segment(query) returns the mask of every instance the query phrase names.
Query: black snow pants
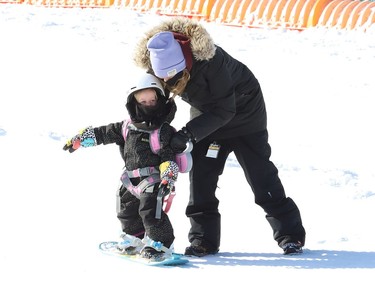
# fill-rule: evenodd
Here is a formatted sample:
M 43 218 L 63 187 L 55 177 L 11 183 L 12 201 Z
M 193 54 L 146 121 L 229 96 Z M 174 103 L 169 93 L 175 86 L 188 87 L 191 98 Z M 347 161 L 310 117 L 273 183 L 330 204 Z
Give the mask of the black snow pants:
M 163 210 L 160 219 L 155 219 L 157 201 L 158 185 L 160 184 L 155 184 L 153 193 L 141 193 L 139 200 L 133 195 L 122 185 L 118 192 L 117 216 L 121 223 L 122 231 L 128 234 L 143 238 L 144 234 L 153 240 L 158 242 L 162 242 L 165 247 L 169 248 L 172 244 L 175 238 L 173 228 L 168 216 Z
M 256 133 L 227 139 L 214 139 L 207 138 L 195 144 L 192 152 L 193 162 L 193 167 L 189 175 L 190 179 L 190 196 L 188 205 L 186 209 L 186 215 L 190 218 L 191 227 L 189 233 L 189 241 L 200 240 L 212 249 L 219 249 L 220 245 L 221 217 L 218 210 L 219 202 L 215 195 L 219 177 L 223 172 L 226 160 L 229 154 L 233 151 L 255 196 L 255 203 L 264 209 L 267 219 L 273 231 L 273 237 L 281 248 L 285 243 L 300 241 L 304 246 L 305 238 L 305 232 L 298 207 L 293 200 L 285 195 L 284 188 L 279 178 L 277 168 L 270 160 L 271 148 L 268 142 L 268 130 Z M 220 147 L 217 159 L 206 157 L 208 147 L 214 140 Z

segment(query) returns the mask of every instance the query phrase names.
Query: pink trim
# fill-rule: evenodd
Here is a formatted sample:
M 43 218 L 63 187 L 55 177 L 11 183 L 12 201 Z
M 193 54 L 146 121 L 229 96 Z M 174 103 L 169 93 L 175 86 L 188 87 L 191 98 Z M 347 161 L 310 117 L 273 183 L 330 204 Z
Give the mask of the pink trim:
M 136 177 L 140 177 L 139 169 L 134 170 L 132 171 L 134 176 Z

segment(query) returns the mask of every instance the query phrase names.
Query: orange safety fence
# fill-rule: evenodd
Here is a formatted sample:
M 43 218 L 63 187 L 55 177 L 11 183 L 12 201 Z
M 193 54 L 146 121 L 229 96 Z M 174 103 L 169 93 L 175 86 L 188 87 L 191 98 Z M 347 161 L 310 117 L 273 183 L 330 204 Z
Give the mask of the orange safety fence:
M 228 25 L 250 27 L 287 28 L 301 30 L 312 27 L 323 28 L 333 28 L 351 30 L 361 30 L 365 31 L 375 27 L 375 0 L 259 0 L 0 0 L 0 3 L 15 4 L 26 4 L 39 6 L 73 8 L 71 7 L 90 8 L 107 8 L 112 7 L 119 8 L 130 9 L 142 12 L 150 12 L 168 16 L 183 16 Z

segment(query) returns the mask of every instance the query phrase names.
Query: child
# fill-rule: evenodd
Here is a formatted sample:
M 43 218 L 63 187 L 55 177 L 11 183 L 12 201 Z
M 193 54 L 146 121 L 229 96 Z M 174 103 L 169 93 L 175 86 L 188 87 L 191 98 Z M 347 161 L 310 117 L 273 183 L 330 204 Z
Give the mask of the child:
M 165 94 L 164 89 L 159 79 L 150 74 L 143 74 L 140 80 L 129 91 L 126 106 L 131 120 L 94 128 L 90 127 L 86 128 L 67 142 L 63 149 L 73 152 L 81 146 L 85 147 L 115 143 L 120 146 L 120 152 L 125 164 L 124 171 L 121 178 L 122 183 L 118 191 L 118 197 L 117 216 L 121 223 L 123 232 L 118 248 L 123 253 L 129 255 L 140 254 L 142 258 L 153 260 L 162 260 L 173 252 L 173 245 L 174 237 L 173 228 L 166 212 L 160 208 L 160 197 L 167 195 L 169 190 L 173 190 L 175 181 L 178 175 L 179 167 L 175 161 L 176 156 L 168 144 L 175 130 L 170 124 L 174 117 L 176 110 L 176 103 Z M 154 132 L 158 128 L 160 146 L 160 150 L 156 153 L 152 151 L 150 132 Z

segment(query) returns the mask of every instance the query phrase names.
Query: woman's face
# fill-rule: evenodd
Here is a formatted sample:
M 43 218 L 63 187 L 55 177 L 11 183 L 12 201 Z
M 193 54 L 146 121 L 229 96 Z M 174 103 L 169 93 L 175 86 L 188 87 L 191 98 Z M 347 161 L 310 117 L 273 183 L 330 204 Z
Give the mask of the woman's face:
M 157 103 L 157 95 L 155 90 L 153 89 L 143 89 L 133 95 L 138 103 L 144 106 L 155 106 Z

